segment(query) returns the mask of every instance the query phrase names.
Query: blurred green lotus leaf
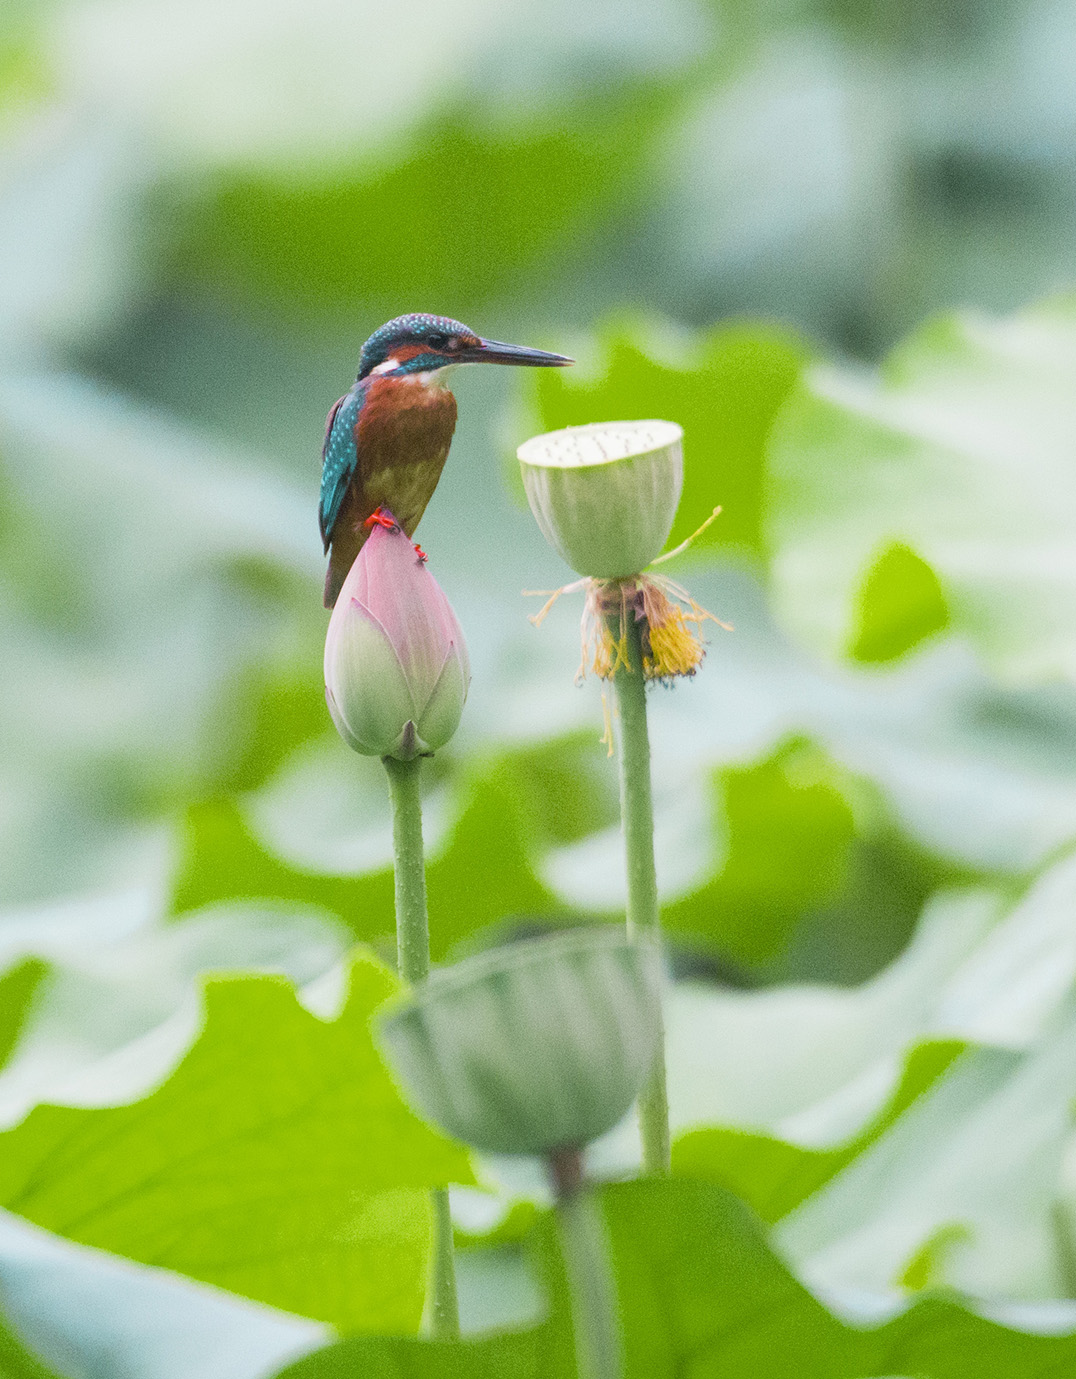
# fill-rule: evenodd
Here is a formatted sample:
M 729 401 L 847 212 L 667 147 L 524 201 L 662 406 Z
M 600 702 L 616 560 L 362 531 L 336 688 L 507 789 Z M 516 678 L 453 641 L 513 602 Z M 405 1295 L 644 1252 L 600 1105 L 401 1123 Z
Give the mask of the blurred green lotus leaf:
M 56 1371 L 48 1367 L 29 1351 L 13 1331 L 0 1321 L 0 1374 L 5 1379 L 61 1379 Z
M 937 1040 L 915 1045 L 906 1056 L 900 1081 L 879 1115 L 850 1141 L 827 1149 L 810 1149 L 770 1136 L 718 1127 L 703 1128 L 686 1132 L 674 1142 L 672 1158 L 675 1176 L 714 1182 L 730 1189 L 751 1205 L 764 1221 L 774 1222 L 793 1210 L 881 1137 L 916 1100 L 943 1075 L 967 1045 L 957 1040 Z
M 812 745 L 801 741 L 784 744 L 773 755 L 756 765 L 728 768 L 716 775 L 715 792 L 724 815 L 725 853 L 714 875 L 699 888 L 663 908 L 663 923 L 669 931 L 703 935 L 736 958 L 756 962 L 780 951 L 797 925 L 813 910 L 836 897 L 846 877 L 856 825 L 840 772 Z
M 1066 1371 L 1076 1363 L 1076 1335 L 1040 1334 L 987 1319 L 949 1296 L 930 1297 L 880 1322 L 877 1313 L 846 1320 L 824 1306 L 798 1282 L 768 1245 L 756 1218 L 730 1194 L 710 1184 L 653 1180 L 610 1185 L 600 1192 L 611 1241 L 625 1332 L 626 1374 L 641 1379 L 671 1379 L 687 1373 L 702 1379 L 869 1379 L 906 1374 L 941 1379 L 1032 1379 Z M 352 1338 L 314 1353 L 281 1371 L 276 1379 L 398 1379 L 497 1379 L 508 1372 L 526 1379 L 573 1379 L 575 1370 L 563 1347 L 565 1298 L 556 1275 L 550 1278 L 553 1323 L 507 1335 L 452 1343 Z
M 429 1186 L 473 1179 L 465 1153 L 418 1122 L 402 1104 L 371 1044 L 369 1015 L 396 987 L 395 977 L 373 959 L 359 956 L 351 965 L 347 1003 L 337 1019 L 322 1020 L 301 1006 L 290 983 L 274 975 L 209 981 L 205 990 L 205 1028 L 172 1076 L 143 1101 L 107 1108 L 39 1106 L 17 1127 L 0 1135 L 0 1200 L 8 1209 L 61 1236 L 200 1279 L 294 1312 L 350 1328 L 410 1332 L 417 1328 L 423 1304 L 430 1233 Z
M 802 1286 L 769 1247 L 759 1223 L 739 1201 L 713 1185 L 677 1181 L 625 1183 L 605 1189 L 602 1203 L 612 1239 L 631 1374 L 668 1378 L 688 1372 L 703 1379 L 828 1379 L 906 1373 L 940 1379 L 974 1379 L 989 1372 L 991 1379 L 1026 1379 L 1076 1364 L 1076 1334 L 1038 1335 L 997 1324 L 945 1297 L 928 1298 L 878 1325 L 877 1310 L 866 1325 L 843 1321 Z
M 540 882 L 531 859 L 532 827 L 526 811 L 526 782 L 515 777 L 511 754 L 473 769 L 458 786 L 455 817 L 443 845 L 428 860 L 431 951 L 435 961 L 443 960 L 455 943 L 510 916 L 563 917 L 567 908 Z M 274 897 L 319 906 L 338 916 L 361 940 L 372 941 L 394 934 L 393 878 L 390 864 L 361 876 L 335 875 L 294 864 L 274 853 L 251 831 L 236 801 L 226 798 L 192 806 L 186 816 L 170 905 L 177 914 L 219 899 L 241 897 Z
M 672 545 L 690 536 L 720 504 L 722 515 L 701 537 L 698 545 L 762 548 L 761 526 L 764 485 L 763 447 L 776 414 L 798 378 L 808 356 L 806 346 L 791 333 L 766 325 L 725 325 L 687 341 L 650 325 L 611 325 L 598 339 L 598 363 L 588 368 L 584 357 L 576 368 L 563 371 L 538 371 L 523 380 L 533 404 L 536 430 L 548 431 L 612 417 L 636 420 L 665 416 L 684 430 L 684 491 L 670 539 Z
M 0 1068 L 5 1063 L 18 1041 L 24 1020 L 31 1006 L 40 985 L 49 970 L 47 964 L 36 958 L 27 958 L 17 963 L 0 977 Z
M 854 660 L 866 663 L 888 662 L 896 659 L 948 625 L 949 615 L 937 575 L 915 552 L 901 543 L 894 543 L 883 550 L 871 566 L 861 587 L 857 609 L 855 630 L 849 654 Z
M 1002 675 L 1021 682 L 1076 677 L 1076 633 L 1072 615 L 1076 586 L 1071 544 L 1076 522 L 1076 475 L 1071 460 L 1076 441 L 1071 379 L 1076 349 L 1076 298 L 1060 298 L 1013 316 L 996 319 L 970 314 L 929 323 L 898 348 L 876 376 L 828 365 L 812 370 L 789 401 L 770 446 L 771 493 L 766 518 L 777 608 L 792 634 L 821 655 L 837 657 L 862 645 L 862 595 L 892 598 L 892 568 L 883 595 L 878 554 L 901 545 L 937 574 L 938 591 L 901 556 L 906 607 L 889 615 L 899 621 L 926 617 L 925 631 L 939 626 L 944 606 L 952 632 L 964 636 Z
M 278 1372 L 274 1379 L 403 1379 L 535 1379 L 575 1379 L 572 1366 L 560 1361 L 550 1326 L 515 1330 L 497 1336 L 471 1337 L 455 1342 L 387 1337 L 350 1337 L 306 1356 Z
M 507 294 L 530 288 L 548 256 L 570 236 L 576 243 L 594 238 L 612 211 L 638 198 L 644 185 L 638 170 L 678 103 L 676 81 L 658 78 L 570 101 L 554 113 L 502 127 L 482 114 L 454 109 L 440 111 L 410 133 L 404 146 L 352 166 L 331 165 L 297 176 L 294 171 L 218 174 L 187 205 L 173 267 L 195 283 L 317 315 L 341 318 L 360 312 L 370 321 L 398 313 L 401 301 L 425 302 L 468 319 Z

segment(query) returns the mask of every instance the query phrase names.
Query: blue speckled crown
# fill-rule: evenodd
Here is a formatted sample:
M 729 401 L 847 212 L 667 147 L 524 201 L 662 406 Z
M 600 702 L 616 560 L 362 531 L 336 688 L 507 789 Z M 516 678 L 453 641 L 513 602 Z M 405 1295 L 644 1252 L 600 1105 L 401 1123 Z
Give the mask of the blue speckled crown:
M 393 319 L 383 325 L 368 338 L 362 349 L 358 377 L 362 378 L 390 355 L 393 349 L 402 344 L 420 344 L 431 335 L 439 334 L 473 336 L 474 332 L 457 320 L 424 313 L 410 313 Z

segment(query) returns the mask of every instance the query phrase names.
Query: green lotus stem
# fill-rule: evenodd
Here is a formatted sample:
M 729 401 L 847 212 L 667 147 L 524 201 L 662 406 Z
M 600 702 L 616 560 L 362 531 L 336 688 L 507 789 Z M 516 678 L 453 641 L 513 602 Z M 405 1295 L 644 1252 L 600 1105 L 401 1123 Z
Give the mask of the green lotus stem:
M 619 612 L 609 621 L 613 639 L 625 638 L 626 663 L 612 679 L 619 717 L 619 763 L 622 825 L 626 855 L 627 897 L 626 921 L 628 933 L 646 932 L 660 942 L 660 920 L 654 851 L 654 829 L 641 624 L 629 612 L 622 625 Z M 653 1066 L 639 1096 L 639 1117 L 644 1171 L 658 1175 L 667 1175 L 670 1167 L 670 1139 L 663 1028 Z
M 610 1269 L 605 1232 L 597 1204 L 583 1182 L 582 1156 L 578 1150 L 562 1150 L 549 1157 L 549 1166 L 555 1192 L 555 1215 L 561 1252 L 568 1282 L 579 1379 L 623 1379 L 623 1355 L 615 1289 Z
M 433 1207 L 434 1249 L 431 1285 L 430 1328 L 432 1335 L 441 1339 L 458 1339 L 460 1332 L 458 1296 L 453 1251 L 453 1232 L 448 1189 L 434 1189 L 432 1195 Z
M 405 761 L 386 756 L 383 761 L 388 776 L 393 815 L 394 875 L 398 973 L 405 983 L 412 986 L 428 977 L 430 965 L 429 934 L 419 776 L 421 757 Z M 444 1339 L 457 1338 L 460 1333 L 448 1188 L 439 1188 L 432 1191 L 433 1219 L 433 1259 L 429 1319 L 432 1335 Z
M 419 775 L 421 759 L 401 760 L 386 756 L 383 761 L 388 776 L 393 814 L 393 828 L 397 964 L 399 975 L 409 985 L 414 985 L 428 976 L 430 966 L 428 921 Z

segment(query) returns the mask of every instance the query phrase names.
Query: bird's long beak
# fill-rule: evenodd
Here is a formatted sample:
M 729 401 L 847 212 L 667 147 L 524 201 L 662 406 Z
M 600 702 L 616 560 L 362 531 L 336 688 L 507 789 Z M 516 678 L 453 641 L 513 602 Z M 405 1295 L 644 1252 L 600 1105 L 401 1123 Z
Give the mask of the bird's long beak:
M 484 339 L 480 339 L 475 347 L 460 352 L 456 357 L 459 362 L 471 362 L 544 367 L 569 365 L 576 362 L 567 356 L 535 349 Z

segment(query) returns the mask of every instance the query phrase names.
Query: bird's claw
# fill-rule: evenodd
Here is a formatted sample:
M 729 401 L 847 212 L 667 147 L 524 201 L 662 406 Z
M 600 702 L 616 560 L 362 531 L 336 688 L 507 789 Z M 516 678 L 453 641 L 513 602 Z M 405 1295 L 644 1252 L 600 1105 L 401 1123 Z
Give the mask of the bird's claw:
M 375 525 L 380 525 L 389 530 L 394 530 L 398 528 L 398 524 L 390 511 L 383 506 L 379 506 L 364 522 L 365 527 L 371 528 Z

